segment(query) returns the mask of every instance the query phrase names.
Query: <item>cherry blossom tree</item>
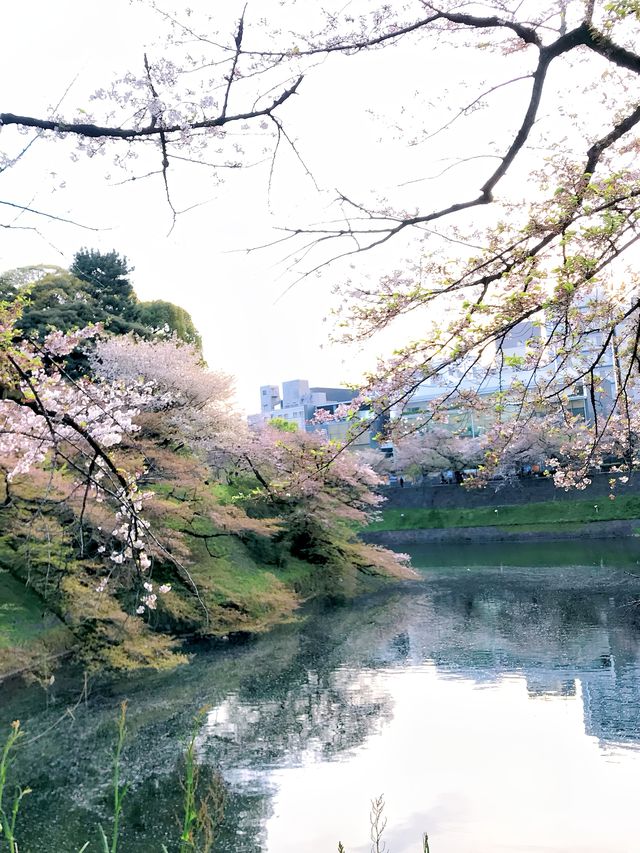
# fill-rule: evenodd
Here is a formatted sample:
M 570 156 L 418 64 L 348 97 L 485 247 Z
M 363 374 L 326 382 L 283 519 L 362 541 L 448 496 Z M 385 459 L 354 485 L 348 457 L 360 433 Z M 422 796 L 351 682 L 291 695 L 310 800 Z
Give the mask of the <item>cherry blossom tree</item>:
M 157 410 L 182 408 L 200 410 L 216 407 L 219 414 L 229 408 L 233 392 L 233 383 L 231 377 L 221 372 L 208 370 L 199 350 L 195 345 L 181 341 L 176 335 L 164 336 L 160 334 L 155 341 L 139 339 L 132 335 L 111 336 L 98 341 L 92 359 L 92 367 L 94 374 L 109 382 L 123 381 L 130 384 L 143 380 L 152 384 L 154 391 L 153 400 L 148 402 Z
M 20 307 L 18 300 L 0 307 L 0 470 L 4 477 L 4 507 L 9 508 L 29 502 L 36 518 L 40 502 L 54 499 L 72 517 L 79 558 L 90 560 L 96 598 L 137 590 L 131 610 L 148 621 L 162 596 L 170 593 L 173 584 L 154 580 L 154 562 L 173 566 L 175 578 L 196 597 L 208 624 L 209 612 L 189 569 L 189 551 L 183 536 L 246 536 L 277 537 L 301 556 L 344 568 L 348 562 L 364 571 L 403 574 L 402 562 L 385 550 L 356 544 L 350 524 L 365 520 L 381 499 L 373 492 L 378 480 L 372 470 L 315 437 L 287 434 L 268 428 L 259 435 L 248 432 L 230 406 L 232 388 L 229 376 L 207 369 L 197 348 L 174 337 L 149 341 L 128 336 L 104 337 L 99 326 L 71 332 L 51 331 L 42 344 L 13 340 Z M 206 463 L 194 465 L 203 482 L 193 482 L 193 492 L 207 488 L 207 467 L 243 475 L 243 488 L 231 505 L 217 504 L 208 494 L 206 534 L 195 524 L 198 507 L 175 509 L 168 539 L 150 484 L 163 474 L 155 462 L 154 445 L 166 448 L 161 466 L 180 468 L 179 450 Z M 97 335 L 91 351 L 92 374 L 76 379 L 65 371 L 63 357 Z M 37 484 L 35 495 L 25 498 L 24 488 L 14 495 L 14 483 L 29 477 Z
M 354 524 L 361 525 L 374 517 L 384 499 L 375 490 L 384 480 L 356 454 L 343 452 L 340 446 L 325 440 L 316 433 L 285 432 L 265 424 L 260 430 L 247 432 L 224 450 L 235 473 L 240 475 L 236 499 L 252 514 L 273 515 L 284 522 L 283 533 L 290 543 L 294 553 L 312 562 L 331 564 L 336 556 L 344 563 L 344 557 L 357 568 L 368 573 L 380 573 L 406 577 L 410 575 L 407 556 L 357 542 L 354 533 Z
M 84 515 L 88 500 L 107 501 L 114 507 L 116 526 L 101 548 L 111 569 L 129 562 L 141 576 L 151 565 L 147 551 L 148 525 L 142 514 L 144 501 L 151 495 L 139 489 L 138 475 L 119 466 L 111 451 L 126 436 L 139 430 L 134 420 L 153 389 L 148 383 L 98 382 L 86 378 L 74 379 L 68 376 L 60 363 L 64 357 L 101 331 L 99 327 L 88 327 L 71 333 L 51 332 L 41 345 L 23 340 L 17 347 L 13 340 L 14 328 L 20 309 L 18 302 L 0 307 L 0 387 L 2 391 L 0 402 L 0 469 L 4 476 L 5 507 L 12 503 L 11 485 L 16 476 L 28 474 L 35 467 L 47 460 L 52 473 L 58 469 L 68 469 L 75 477 L 66 500 L 80 492 L 79 528 L 81 557 L 84 550 L 82 534 Z
M 90 111 L 40 116 L 0 111 L 3 138 L 18 131 L 44 139 L 75 138 L 84 154 L 110 149 L 118 163 L 130 169 L 132 150 L 151 150 L 171 209 L 171 167 L 185 160 L 221 172 L 242 163 L 247 151 L 235 151 L 228 130 L 260 131 L 260 156 L 288 144 L 308 172 L 303 131 L 291 134 L 285 122 L 316 75 L 333 64 L 345 75 L 355 74 L 368 56 L 408 58 L 407 63 L 442 55 L 442 66 L 422 77 L 413 73 L 395 95 L 396 108 L 379 117 L 380 133 L 396 145 L 397 162 L 410 169 L 390 199 L 373 191 L 361 198 L 348 187 L 336 188 L 334 214 L 321 224 L 287 223 L 280 244 L 291 252 L 295 280 L 305 279 L 339 258 L 398 245 L 409 259 L 396 261 L 378 282 L 353 272 L 338 284 L 344 303 L 337 308 L 346 341 L 361 342 L 408 318 L 417 318 L 401 346 L 369 375 L 362 397 L 383 414 L 402 409 L 423 381 L 436 378 L 449 388 L 416 429 L 425 427 L 439 409 L 473 395 L 469 380 L 479 371 L 497 378 L 496 419 L 499 424 L 514 417 L 524 426 L 541 413 L 559 413 L 570 425 L 572 390 L 582 385 L 590 403 L 590 449 L 576 472 L 577 481 L 612 445 L 629 447 L 640 354 L 640 300 L 635 258 L 640 195 L 636 162 L 640 116 L 636 89 L 640 71 L 638 6 L 633 0 L 553 0 L 541 2 L 471 4 L 463 8 L 454 0 L 436 3 L 413 0 L 395 6 L 360 0 L 343 8 L 310 12 L 299 1 L 276 4 L 263 18 L 238 8 L 234 23 L 220 29 L 203 5 L 174 13 L 154 2 L 151 9 L 165 28 L 163 49 L 141 55 L 139 64 L 97 90 Z M 509 338 L 526 321 L 535 328 L 522 355 L 510 355 Z M 12 149 L 2 162 L 5 170 L 28 155 L 30 140 L 11 136 Z M 2 206 L 39 216 L 28 204 L 7 199 Z M 400 241 L 412 233 L 417 240 L 410 247 Z
M 440 427 L 421 434 L 415 433 L 398 441 L 394 448 L 394 466 L 397 471 L 420 477 L 445 471 L 461 472 L 465 469 L 471 468 L 475 469 L 484 464 L 487 450 L 487 441 L 485 437 L 477 438 L 462 437 Z

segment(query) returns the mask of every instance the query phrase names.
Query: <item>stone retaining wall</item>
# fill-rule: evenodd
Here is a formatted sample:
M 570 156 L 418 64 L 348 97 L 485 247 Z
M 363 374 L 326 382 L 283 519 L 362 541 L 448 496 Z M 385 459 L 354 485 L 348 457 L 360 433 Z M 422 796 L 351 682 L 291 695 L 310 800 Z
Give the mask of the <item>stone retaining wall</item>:
M 418 508 L 472 508 L 490 506 L 520 505 L 535 502 L 552 501 L 607 500 L 610 492 L 609 480 L 615 475 L 607 474 L 594 474 L 590 485 L 584 490 L 566 490 L 555 488 L 552 478 L 530 478 L 517 480 L 513 483 L 494 482 L 483 489 L 470 489 L 457 485 L 427 485 L 383 487 L 380 491 L 387 500 L 382 507 L 399 509 Z M 630 474 L 628 483 L 616 485 L 615 493 L 622 495 L 640 495 L 640 471 Z
M 640 529 L 640 520 L 614 520 L 616 521 L 588 522 L 565 529 L 560 526 L 556 529 L 536 531 L 523 530 L 517 527 L 512 529 L 497 527 L 472 527 L 420 529 L 364 532 L 360 536 L 366 542 L 383 545 L 392 549 L 410 545 L 442 543 L 454 543 L 510 541 L 552 541 L 591 538 L 595 539 L 606 538 L 624 538 L 638 535 L 635 530 Z

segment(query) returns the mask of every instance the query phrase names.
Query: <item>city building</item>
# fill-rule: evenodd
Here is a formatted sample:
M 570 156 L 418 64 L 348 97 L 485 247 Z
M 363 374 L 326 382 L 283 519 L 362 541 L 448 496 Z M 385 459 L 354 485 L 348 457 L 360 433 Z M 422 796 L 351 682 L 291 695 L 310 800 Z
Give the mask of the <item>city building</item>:
M 260 410 L 261 414 L 267 414 L 280 403 L 280 393 L 278 385 L 267 385 L 260 388 L 260 400 L 261 406 Z
M 340 442 L 351 441 L 353 449 L 375 446 L 374 436 L 379 430 L 379 424 L 372 421 L 371 426 L 360 435 L 353 437 L 353 422 L 343 418 L 334 418 L 323 421 L 315 419 L 318 412 L 326 412 L 333 417 L 339 406 L 350 403 L 357 394 L 356 390 L 340 387 L 317 386 L 310 387 L 307 379 L 295 379 L 282 382 L 282 396 L 278 385 L 265 385 L 260 387 L 260 412 L 248 416 L 248 423 L 251 428 L 256 428 L 272 419 L 281 419 L 295 425 L 298 430 L 321 434 L 328 439 Z
M 394 416 L 410 422 L 418 422 L 438 404 L 439 410 L 438 425 L 464 436 L 475 437 L 481 435 L 495 421 L 496 415 L 492 401 L 511 389 L 550 381 L 559 368 L 559 356 L 548 352 L 544 365 L 534 370 L 522 366 L 532 347 L 539 342 L 543 329 L 539 323 L 528 321 L 516 325 L 505 337 L 499 353 L 495 352 L 484 365 L 475 366 L 465 374 L 462 370 L 452 371 L 435 381 L 430 379 L 424 381 L 404 404 L 394 412 Z M 611 410 L 617 391 L 615 352 L 612 344 L 605 348 L 598 365 L 598 389 L 592 401 L 586 382 L 580 381 L 563 394 L 563 403 L 570 414 L 591 423 L 596 417 L 607 416 Z M 572 355 L 571 363 L 565 358 L 562 368 L 580 373 L 580 364 L 601 353 L 603 346 L 602 333 L 592 333 L 584 337 L 579 351 Z M 472 408 L 464 402 L 465 391 L 490 405 Z M 508 400 L 502 404 L 503 414 L 519 404 L 509 404 Z M 452 403 L 441 403 L 449 394 Z

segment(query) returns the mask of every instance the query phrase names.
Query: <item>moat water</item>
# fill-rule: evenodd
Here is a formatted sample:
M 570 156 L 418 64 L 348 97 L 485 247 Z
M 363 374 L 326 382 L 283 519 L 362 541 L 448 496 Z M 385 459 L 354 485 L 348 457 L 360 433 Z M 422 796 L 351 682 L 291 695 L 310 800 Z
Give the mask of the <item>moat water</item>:
M 19 718 L 27 734 L 12 775 L 31 788 L 19 821 L 20 853 L 76 853 L 89 840 L 87 851 L 99 851 L 97 825 L 109 826 L 109 778 L 115 718 L 120 701 L 127 697 L 129 732 L 123 755 L 123 777 L 132 784 L 125 805 L 121 853 L 177 851 L 182 749 L 196 712 L 207 707 L 197 743 L 202 766 L 220 770 L 228 792 L 226 815 L 214 848 L 222 853 L 335 851 L 340 840 L 349 853 L 369 852 L 369 800 L 384 793 L 387 826 L 384 837 L 390 853 L 416 853 L 426 830 L 432 853 L 637 853 L 640 847 L 640 540 L 415 548 L 411 557 L 422 579 L 389 589 L 347 606 L 315 606 L 298 622 L 246 643 L 197 650 L 191 665 L 173 672 L 91 685 L 88 700 L 74 708 L 83 686 L 78 672 L 60 672 L 52 686 L 0 685 L 0 716 L 3 726 Z

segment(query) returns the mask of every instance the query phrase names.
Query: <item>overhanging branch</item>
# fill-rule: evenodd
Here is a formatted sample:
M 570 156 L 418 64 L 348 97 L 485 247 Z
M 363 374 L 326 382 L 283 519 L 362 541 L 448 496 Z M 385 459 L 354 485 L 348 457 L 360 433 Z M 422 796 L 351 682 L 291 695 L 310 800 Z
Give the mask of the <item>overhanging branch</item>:
M 163 134 L 170 136 L 184 133 L 185 126 L 177 124 L 163 126 L 152 123 L 146 126 L 124 128 L 88 123 L 65 122 L 5 112 L 0 114 L 0 126 L 16 126 L 27 127 L 69 135 L 74 135 L 86 138 L 124 140 L 138 140 L 159 137 Z M 267 107 L 233 115 L 222 114 L 214 118 L 188 122 L 188 131 L 217 128 L 229 124 L 268 116 L 296 93 L 303 79 L 301 74 L 292 85 L 286 89 Z

